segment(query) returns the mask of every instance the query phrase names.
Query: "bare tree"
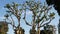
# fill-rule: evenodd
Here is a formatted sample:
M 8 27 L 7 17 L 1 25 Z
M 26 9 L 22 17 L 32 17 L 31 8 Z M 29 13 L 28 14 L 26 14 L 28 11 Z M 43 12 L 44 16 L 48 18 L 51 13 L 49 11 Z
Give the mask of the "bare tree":
M 24 10 L 24 18 L 23 18 L 26 24 L 30 26 L 32 26 L 32 29 L 35 30 L 36 27 L 37 26 L 37 34 L 40 34 L 40 28 L 48 24 L 54 19 L 54 15 L 56 14 L 53 12 L 52 13 L 48 11 L 53 7 L 48 6 L 44 3 L 44 5 L 41 4 L 39 1 L 30 0 L 25 2 L 25 3 L 22 4 L 17 4 L 13 2 L 13 4 L 6 4 L 5 8 L 7 8 L 8 9 L 7 14 L 5 16 L 6 17 L 6 20 L 9 20 L 11 22 L 7 24 L 11 24 L 13 26 L 13 30 L 15 28 L 17 29 L 18 28 L 19 31 L 20 32 L 20 19 L 21 19 L 21 15 Z M 29 24 L 29 22 L 26 20 L 26 11 L 29 10 L 32 12 L 33 15 L 32 15 L 32 24 Z M 15 22 L 12 15 L 14 15 L 17 19 L 18 20 L 18 26 L 15 26 Z M 20 8 L 18 8 L 20 6 Z M 11 18 L 11 19 L 8 19 Z M 19 34 L 20 34 L 20 33 Z
M 5 8 L 9 9 L 6 11 L 7 13 L 8 14 L 4 15 L 6 17 L 6 21 L 9 20 L 9 23 L 7 24 L 11 24 L 13 27 L 13 29 L 18 29 L 19 31 L 20 32 L 20 21 L 21 17 L 23 10 L 22 12 L 23 8 L 22 10 L 22 6 L 23 5 L 19 4 L 13 2 L 12 4 L 6 4 Z M 14 15 L 14 17 L 16 17 L 18 21 L 18 26 L 15 25 L 15 22 L 12 15 Z M 19 33 L 19 34 L 20 34 L 20 33 Z
M 44 3 L 44 5 L 42 5 L 39 1 L 29 0 L 28 2 L 27 0 L 24 4 L 26 5 L 26 9 L 30 10 L 31 11 L 33 15 L 32 16 L 32 24 L 28 24 L 30 23 L 26 20 L 26 13 L 25 11 L 25 15 L 23 19 L 24 19 L 26 24 L 33 27 L 31 28 L 35 30 L 36 26 L 37 26 L 37 34 L 40 34 L 40 28 L 44 26 L 49 24 L 54 18 L 55 13 L 54 12 L 50 13 L 52 12 L 49 13 L 49 9 L 50 11 L 52 7 L 48 6 Z

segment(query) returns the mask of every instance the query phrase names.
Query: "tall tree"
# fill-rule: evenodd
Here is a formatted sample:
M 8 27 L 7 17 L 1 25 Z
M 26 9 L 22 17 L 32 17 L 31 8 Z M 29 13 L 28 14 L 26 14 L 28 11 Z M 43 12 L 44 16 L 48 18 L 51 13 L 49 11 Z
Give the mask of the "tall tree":
M 32 29 L 34 29 L 34 31 L 37 25 L 37 34 L 40 34 L 40 28 L 44 26 L 49 24 L 54 18 L 55 13 L 54 12 L 50 13 L 52 12 L 49 13 L 49 11 L 52 7 L 47 6 L 46 4 L 43 5 L 39 2 L 41 1 L 28 0 L 30 1 L 26 1 L 24 4 L 26 5 L 26 9 L 31 11 L 33 15 L 32 16 L 32 24 L 28 24 L 30 23 L 26 20 L 26 13 L 25 11 L 25 15 L 23 19 L 24 19 L 27 25 L 32 26 Z M 45 24 L 45 22 L 46 22 L 46 23 Z
M 6 21 L 9 20 L 9 23 L 7 24 L 11 24 L 13 27 L 13 29 L 18 29 L 19 31 L 20 32 L 20 21 L 22 13 L 22 8 L 21 4 L 18 4 L 13 2 L 12 4 L 6 4 L 5 8 L 9 9 L 6 11 L 7 13 L 8 14 L 4 15 L 6 17 Z M 14 21 L 13 17 L 16 17 L 18 21 L 18 26 L 15 25 L 15 21 Z M 19 9 L 19 7 L 20 7 L 20 8 Z M 15 16 L 12 16 L 13 15 Z M 19 34 L 20 34 L 20 33 L 19 33 Z

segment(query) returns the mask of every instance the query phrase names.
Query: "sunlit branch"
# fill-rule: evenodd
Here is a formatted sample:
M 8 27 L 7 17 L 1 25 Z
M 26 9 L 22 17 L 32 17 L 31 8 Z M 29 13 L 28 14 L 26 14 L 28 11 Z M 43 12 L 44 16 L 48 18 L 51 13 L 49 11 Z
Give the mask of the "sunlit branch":
M 44 26 L 49 24 L 52 20 L 51 18 L 50 21 L 40 26 L 40 27 L 44 27 Z

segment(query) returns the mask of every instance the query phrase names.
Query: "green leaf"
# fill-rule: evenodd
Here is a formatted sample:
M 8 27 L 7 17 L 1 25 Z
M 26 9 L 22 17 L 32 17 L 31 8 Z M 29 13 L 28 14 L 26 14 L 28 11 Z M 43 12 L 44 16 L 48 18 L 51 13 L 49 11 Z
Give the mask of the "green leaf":
M 10 8 L 11 7 L 10 4 L 6 4 L 5 8 Z

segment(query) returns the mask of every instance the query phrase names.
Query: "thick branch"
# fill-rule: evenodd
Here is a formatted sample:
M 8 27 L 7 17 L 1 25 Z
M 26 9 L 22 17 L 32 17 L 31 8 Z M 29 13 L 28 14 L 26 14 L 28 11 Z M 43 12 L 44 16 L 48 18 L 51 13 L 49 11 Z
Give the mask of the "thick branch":
M 44 22 L 44 20 L 43 20 L 40 25 L 42 25 Z M 45 18 L 49 20 L 51 18 Z M 47 20 L 46 19 L 46 21 L 47 21 Z
M 25 9 L 24 17 L 23 18 L 26 24 L 30 26 L 33 26 L 27 22 L 26 19 L 26 11 Z
M 25 23 L 30 26 L 31 26 L 33 25 L 29 24 L 24 18 Z
M 44 19 L 40 24 L 40 25 L 44 23 Z
M 44 26 L 48 24 L 53 20 L 51 18 L 50 21 L 40 26 L 39 28 Z

